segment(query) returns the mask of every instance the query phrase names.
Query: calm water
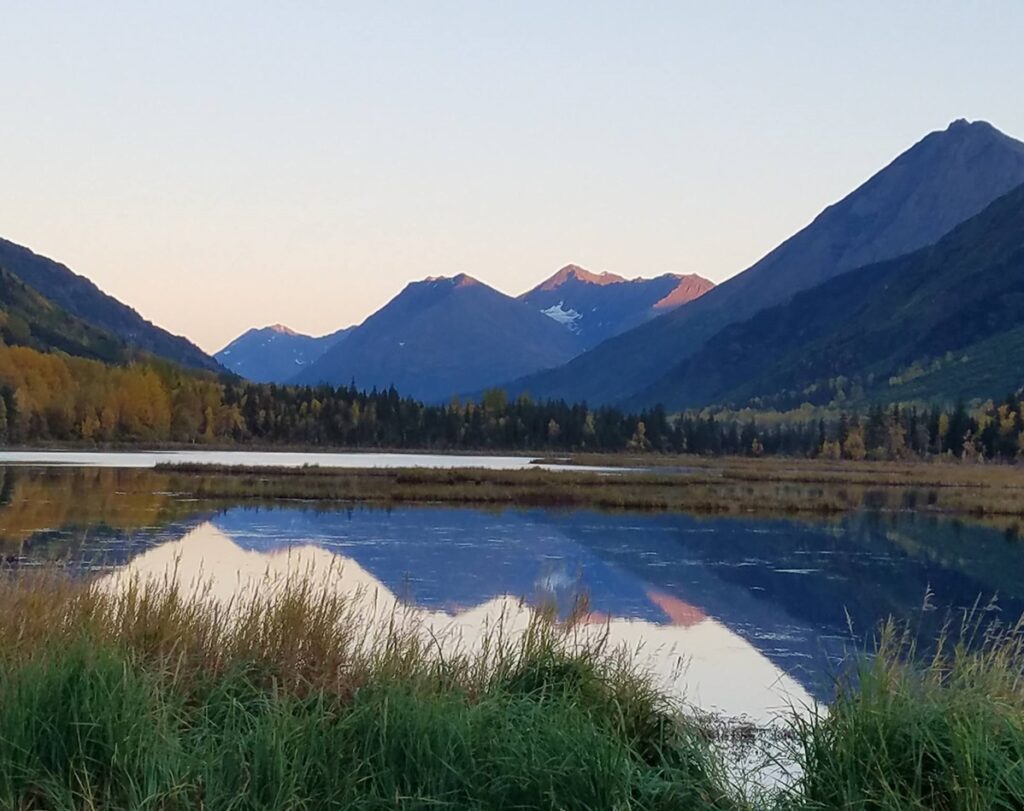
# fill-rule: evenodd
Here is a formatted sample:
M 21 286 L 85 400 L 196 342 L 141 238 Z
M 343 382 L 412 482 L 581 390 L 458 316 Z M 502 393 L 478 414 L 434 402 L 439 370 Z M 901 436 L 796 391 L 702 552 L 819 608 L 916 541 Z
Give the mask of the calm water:
M 533 606 L 554 604 L 565 614 L 586 594 L 589 620 L 608 629 L 613 641 L 631 645 L 669 688 L 705 709 L 764 722 L 788 704 L 827 700 L 837 664 L 884 616 L 899 616 L 932 633 L 949 614 L 997 596 L 1001 615 L 1015 619 L 1024 609 L 1024 550 L 1013 536 L 994 529 L 909 513 L 862 513 L 827 522 L 540 510 L 484 510 L 430 507 L 317 509 L 294 503 L 212 508 L 159 490 L 160 477 L 148 471 L 0 468 L 0 536 L 7 561 L 25 566 L 58 560 L 78 570 L 160 575 L 175 566 L 183 579 L 213 579 L 224 592 L 297 567 L 329 574 L 337 588 L 372 595 L 377 606 L 414 606 L 431 623 L 471 639 L 498 615 L 528 613 Z M 933 609 L 922 610 L 928 592 Z
M 482 468 L 494 470 L 515 470 L 539 467 L 551 470 L 565 469 L 610 472 L 621 469 L 592 466 L 586 467 L 539 463 L 535 457 L 492 455 L 465 455 L 398 453 L 369 453 L 268 452 L 201 450 L 98 452 L 29 450 L 25 451 L 0 451 L 0 465 L 63 466 L 152 469 L 159 464 L 203 464 L 260 467 L 299 467 L 308 465 L 338 468 Z

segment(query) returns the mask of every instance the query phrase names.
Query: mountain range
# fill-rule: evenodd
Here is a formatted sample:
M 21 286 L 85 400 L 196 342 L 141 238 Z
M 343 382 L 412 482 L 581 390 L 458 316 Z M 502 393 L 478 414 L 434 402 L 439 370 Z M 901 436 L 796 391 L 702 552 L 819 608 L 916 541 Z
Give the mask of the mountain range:
M 474 280 L 477 293 L 488 291 L 489 319 L 499 327 L 483 336 L 468 329 L 476 305 L 470 296 L 452 296 L 441 309 L 431 297 L 413 296 L 414 284 L 290 380 L 303 383 L 355 381 L 359 387 L 393 385 L 413 395 L 438 400 L 500 384 L 514 394 L 639 408 L 661 403 L 669 408 L 770 398 L 808 396 L 804 389 L 824 382 L 785 371 L 799 354 L 814 321 L 805 310 L 809 300 L 800 294 L 821 288 L 831 296 L 845 286 L 828 287 L 829 282 L 855 270 L 858 288 L 885 297 L 883 284 L 891 283 L 889 262 L 932 245 L 1024 182 L 1024 145 L 984 122 L 957 121 L 921 140 L 747 270 L 717 286 L 699 276 L 666 274 L 654 278 L 627 280 L 612 273 L 593 273 L 571 264 L 514 300 Z M 819 377 L 872 376 L 900 377 L 897 357 L 860 366 L 830 355 L 832 372 Z M 550 329 L 538 332 L 539 320 L 525 318 L 515 304 L 523 304 L 563 327 L 557 340 Z M 853 317 L 854 300 L 827 301 L 832 318 Z M 795 308 L 775 313 L 789 325 L 764 331 L 766 313 L 792 303 Z M 992 365 L 985 390 L 1013 379 Z M 956 274 L 950 271 L 928 288 L 936 296 L 942 286 L 956 287 Z M 920 297 L 913 300 L 925 319 L 931 310 Z M 932 349 L 914 344 L 923 363 Z M 932 396 L 918 382 L 917 394 Z M 828 341 L 819 329 L 814 340 Z M 759 374 L 750 370 L 755 357 Z
M 0 239 L 0 340 L 119 364 L 141 354 L 158 356 L 188 367 L 279 383 L 355 385 L 364 389 L 395 386 L 402 394 L 437 403 L 500 385 L 511 393 L 639 408 L 661 403 L 669 409 L 726 404 L 782 407 L 806 402 L 989 397 L 1024 383 L 1024 239 L 1024 145 L 984 122 L 957 121 L 925 137 L 748 269 L 718 286 L 695 274 L 630 279 L 568 265 L 519 297 L 511 297 L 465 274 L 415 281 L 359 325 L 317 338 L 276 326 L 249 330 L 211 358 L 185 338 L 167 333 L 65 266 L 8 241 Z
M 453 395 L 474 393 L 517 376 L 560 365 L 604 340 L 698 296 L 713 287 L 712 282 L 695 275 L 666 274 L 652 279 L 628 279 L 609 273 L 594 274 L 576 265 L 567 265 L 542 283 L 514 299 L 467 275 L 431 278 L 413 283 L 361 325 L 321 338 L 312 338 L 281 326 L 250 330 L 215 354 L 216 359 L 233 372 L 255 381 L 346 384 L 354 381 L 361 388 L 396 386 L 401 392 L 430 400 L 447 400 Z
M 534 370 L 558 366 L 579 353 L 581 344 L 576 334 L 524 302 L 517 301 L 463 273 L 453 277 L 432 278 L 409 284 L 403 291 L 292 379 L 295 383 L 346 385 L 353 381 L 360 388 L 384 388 L 393 385 L 404 394 L 430 402 L 445 401 L 457 394 L 486 388 Z
M 1024 181 L 1024 145 L 984 122 L 959 121 L 924 138 L 840 201 L 824 210 L 808 225 L 752 266 L 694 301 L 610 339 L 558 369 L 539 373 L 510 384 L 511 391 L 528 391 L 539 397 L 634 405 L 660 402 L 673 409 L 682 404 L 675 381 L 682 375 L 681 364 L 724 327 L 750 317 L 762 309 L 786 302 L 795 294 L 855 268 L 891 259 L 931 244 Z

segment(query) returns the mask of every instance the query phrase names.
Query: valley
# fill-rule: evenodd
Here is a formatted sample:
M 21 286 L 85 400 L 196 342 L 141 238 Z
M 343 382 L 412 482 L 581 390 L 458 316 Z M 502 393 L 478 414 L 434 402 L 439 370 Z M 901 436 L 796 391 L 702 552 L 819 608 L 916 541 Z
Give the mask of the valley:
M 214 355 L 160 328 L 64 266 L 10 242 L 0 242 L 0 546 L 11 575 L 2 582 L 0 734 L 31 749 L 42 739 L 16 715 L 21 707 L 76 752 L 83 721 L 102 717 L 113 738 L 88 744 L 140 753 L 118 707 L 132 700 L 147 738 L 160 726 L 155 766 L 135 764 L 94 794 L 135 810 L 137 774 L 151 768 L 151 795 L 188 806 L 198 797 L 255 796 L 247 765 L 206 773 L 208 758 L 262 758 L 263 739 L 234 731 L 235 695 L 252 702 L 242 721 L 281 736 L 341 735 L 273 755 L 290 775 L 329 752 L 352 752 L 352 770 L 375 768 L 384 788 L 341 780 L 331 765 L 315 765 L 286 796 L 380 799 L 407 785 L 407 770 L 362 747 L 382 736 L 409 763 L 404 741 L 456 734 L 460 757 L 492 757 L 491 725 L 525 726 L 525 737 L 503 736 L 508 763 L 553 735 L 551 752 L 577 751 L 563 808 L 585 796 L 602 809 L 628 796 L 645 807 L 810 809 L 829 806 L 832 758 L 857 756 L 863 722 L 927 724 L 934 707 L 963 726 L 992 712 L 994 690 L 1019 717 L 1020 627 L 1000 621 L 1022 613 L 1020 533 L 1024 516 L 1024 146 L 983 122 L 958 121 L 929 135 L 747 270 L 717 285 L 694 273 L 631 278 L 570 265 L 514 297 L 465 272 L 413 281 L 366 319 L 316 338 L 279 325 L 249 329 Z M 457 789 L 431 753 L 415 790 L 485 805 L 491 783 L 460 774 Z M 36 760 L 17 765 L 0 753 L 0 799 L 36 792 L 2 776 L 51 774 Z M 37 690 L 101 695 L 65 702 L 69 715 L 56 718 Z M 888 702 L 893 684 L 919 691 L 897 719 Z M 613 781 L 594 749 L 621 759 L 626 777 Z M 387 711 L 409 732 L 392 739 L 377 720 Z M 513 778 L 533 792 L 548 766 Z M 981 709 L 958 716 L 965 695 Z
M 1021 811 L 1024 807 L 1024 106 L 1024 3 L 904 3 L 291 3 L 7 3 L 3 10 L 0 232 L 0 811 Z

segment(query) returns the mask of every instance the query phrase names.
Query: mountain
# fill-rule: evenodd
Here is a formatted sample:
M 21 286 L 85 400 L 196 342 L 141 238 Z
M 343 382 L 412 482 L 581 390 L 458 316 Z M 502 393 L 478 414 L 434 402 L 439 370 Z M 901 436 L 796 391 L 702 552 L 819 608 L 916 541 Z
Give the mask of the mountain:
M 344 339 L 292 380 L 299 383 L 347 385 L 353 379 L 359 388 L 395 386 L 402 394 L 431 402 L 445 401 L 453 395 L 480 390 L 530 372 L 563 364 L 582 349 L 578 337 L 531 306 L 503 294 L 463 273 L 454 277 L 431 278 L 408 285 L 400 294 L 346 335 Z
M 597 275 L 575 265 L 568 265 L 541 284 L 520 296 L 520 300 L 532 306 L 580 336 L 584 348 L 592 348 L 606 339 L 630 329 L 660 314 L 701 296 L 713 287 L 713 283 L 695 274 L 683 275 L 667 274 L 651 279 L 638 278 L 631 280 L 605 272 Z
M 904 399 L 909 392 L 918 398 L 999 397 L 1024 385 L 1024 192 L 1023 184 L 945 236 L 936 244 L 890 261 L 851 271 L 795 296 L 789 303 L 762 311 L 747 321 L 725 328 L 663 379 L 664 388 L 649 390 L 646 395 L 674 405 L 695 406 L 717 403 L 743 405 L 755 398 L 793 405 L 805 400 L 829 402 L 841 388 L 844 399 L 855 389 L 869 398 Z M 835 378 L 846 378 L 837 389 Z
M 215 359 L 227 369 L 251 381 L 284 383 L 317 360 L 329 349 L 344 338 L 349 330 L 343 329 L 321 337 L 314 337 L 295 332 L 279 324 L 261 328 L 253 328 L 238 337 L 214 355 Z
M 125 346 L 111 334 L 96 328 L 59 308 L 5 269 L 0 268 L 0 341 L 9 346 L 25 346 L 45 352 L 58 351 L 77 356 L 113 363 L 122 363 L 129 358 Z
M 793 295 L 847 271 L 908 253 L 932 244 L 957 225 L 981 212 L 992 201 L 1024 182 L 1024 145 L 983 122 L 956 121 L 943 131 L 931 133 L 750 268 L 693 301 L 603 343 L 561 368 L 511 383 L 510 390 L 527 390 L 539 397 L 554 397 L 598 403 L 623 402 L 651 404 L 661 391 L 672 390 L 672 370 L 724 327 L 750 317 L 764 308 L 787 302 Z
M 79 319 L 116 336 L 132 350 L 142 350 L 190 367 L 215 371 L 224 371 L 217 362 L 185 338 L 173 335 L 147 321 L 133 309 L 104 293 L 89 280 L 76 274 L 63 265 L 7 240 L 0 239 L 0 266 L 16 276 L 51 302 Z

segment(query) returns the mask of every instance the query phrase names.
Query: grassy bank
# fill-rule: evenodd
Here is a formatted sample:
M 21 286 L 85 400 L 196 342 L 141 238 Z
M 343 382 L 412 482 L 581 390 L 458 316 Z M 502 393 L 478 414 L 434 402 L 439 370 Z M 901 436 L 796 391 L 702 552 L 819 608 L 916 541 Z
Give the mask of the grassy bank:
M 1006 466 L 858 463 L 829 464 L 806 460 L 735 460 L 696 460 L 683 470 L 657 470 L 604 474 L 582 471 L 551 472 L 540 469 L 514 471 L 414 469 L 245 468 L 196 465 L 166 465 L 157 470 L 171 476 L 171 487 L 196 497 L 213 499 L 278 498 L 396 503 L 459 503 L 484 505 L 680 511 L 709 514 L 833 515 L 866 507 L 881 509 L 914 509 L 977 516 L 1024 517 L 1024 469 Z
M 945 647 L 921 664 L 908 638 L 890 626 L 874 655 L 840 683 L 829 714 L 792 716 L 789 740 L 803 777 L 752 799 L 728 780 L 722 753 L 710 743 L 705 727 L 687 717 L 621 654 L 542 617 L 515 639 L 496 634 L 478 654 L 439 656 L 430 640 L 399 621 L 369 632 L 350 603 L 301 580 L 225 605 L 165 583 L 117 591 L 44 575 L 0 581 L 0 807 L 15 809 L 467 809 L 777 809 L 934 809 L 956 811 L 1022 807 L 1024 796 L 1024 654 L 1019 627 L 987 638 L 982 644 Z
M 369 636 L 348 602 L 299 582 L 232 606 L 192 599 L 172 586 L 134 587 L 115 597 L 94 586 L 36 578 L 0 585 L 0 807 L 15 809 L 505 809 L 730 808 L 717 763 L 702 735 L 622 659 L 595 642 L 580 645 L 563 629 L 541 619 L 513 641 L 496 636 L 481 654 L 438 657 L 427 639 L 397 623 Z
M 938 646 L 938 653 L 919 663 L 914 644 L 906 633 L 890 623 L 883 629 L 878 651 L 842 680 L 828 715 L 796 720 L 797 756 L 805 772 L 798 791 L 787 798 L 786 806 L 796 809 L 908 809 L 936 811 L 975 811 L 1024 808 L 1024 646 L 1019 626 L 979 639 Z

